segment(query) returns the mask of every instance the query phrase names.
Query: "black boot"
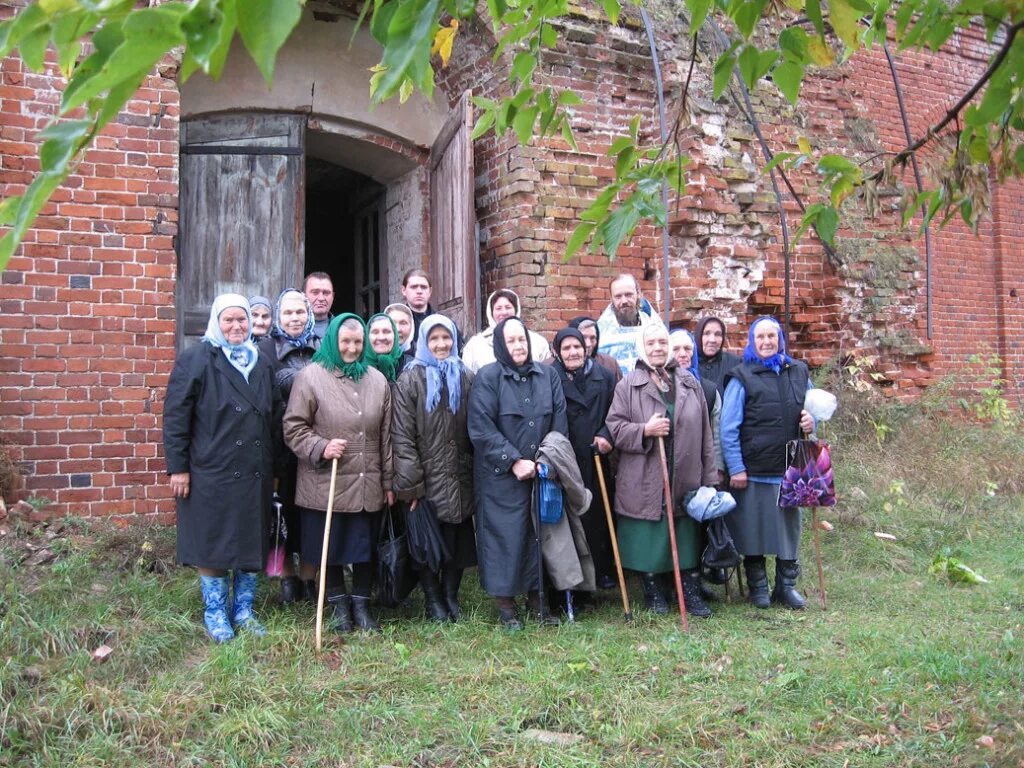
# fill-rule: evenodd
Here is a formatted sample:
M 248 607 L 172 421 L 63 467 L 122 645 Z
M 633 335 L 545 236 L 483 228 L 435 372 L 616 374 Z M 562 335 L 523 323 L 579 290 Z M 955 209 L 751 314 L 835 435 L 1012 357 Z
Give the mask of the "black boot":
M 462 616 L 461 608 L 458 602 L 458 593 L 462 578 L 463 570 L 458 568 L 444 568 L 442 575 L 442 584 L 445 603 L 452 622 L 457 622 Z
M 532 620 L 536 621 L 542 626 L 557 626 L 561 624 L 560 619 L 547 608 L 541 614 L 541 595 L 536 591 L 529 591 L 527 594 L 527 608 L 529 616 Z
M 447 622 L 449 618 L 449 612 L 443 599 L 437 577 L 429 568 L 424 568 L 419 571 L 419 578 L 424 597 L 424 612 L 427 618 L 436 622 Z
M 366 631 L 377 632 L 381 632 L 381 627 L 369 612 L 369 596 L 363 596 L 353 595 L 351 599 L 352 601 L 352 619 L 355 626 Z
M 349 595 L 342 593 L 343 594 L 329 595 L 328 601 L 333 610 L 333 630 L 338 633 L 345 634 L 353 632 L 354 628 L 351 612 L 351 599 Z
M 682 572 L 682 578 L 686 612 L 696 617 L 705 618 L 712 616 L 712 612 L 705 602 L 702 596 L 701 580 L 699 571 L 695 569 Z
M 748 586 L 749 601 L 756 607 L 765 609 L 770 606 L 770 601 L 765 561 L 764 556 L 744 557 L 744 565 Z
M 804 609 L 806 605 L 806 600 L 796 589 L 796 582 L 800 574 L 799 560 L 783 560 L 776 557 L 776 583 L 771 595 L 771 601 L 781 603 L 784 607 L 794 610 Z
M 309 580 L 303 580 L 302 583 L 303 599 L 309 604 L 316 605 L 318 598 L 318 583 L 314 578 Z
M 644 595 L 645 604 L 647 609 L 657 614 L 667 614 L 669 610 L 665 597 L 658 582 L 657 574 L 651 573 L 645 573 L 640 576 Z
M 495 599 L 499 617 L 499 622 L 502 627 L 509 631 L 519 631 L 523 629 L 523 625 L 518 613 L 514 598 L 508 597 L 496 597 Z
M 295 576 L 288 576 L 281 579 L 281 594 L 280 601 L 282 605 L 292 604 L 297 602 L 302 598 L 303 592 L 303 585 L 301 580 Z

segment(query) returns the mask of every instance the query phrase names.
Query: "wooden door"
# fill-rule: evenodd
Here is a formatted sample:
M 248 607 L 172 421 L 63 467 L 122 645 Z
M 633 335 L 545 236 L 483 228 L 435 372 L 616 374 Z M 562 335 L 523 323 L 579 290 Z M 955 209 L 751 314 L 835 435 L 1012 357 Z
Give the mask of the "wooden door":
M 176 292 L 178 350 L 204 334 L 214 296 L 228 292 L 265 295 L 273 300 L 282 288 L 301 285 L 304 253 L 304 152 L 305 116 L 288 114 L 240 114 L 190 120 L 181 125 L 178 272 Z
M 466 91 L 458 102 L 432 148 L 430 170 L 431 273 L 433 281 L 432 302 L 437 309 L 451 318 L 467 338 L 479 328 L 479 319 L 473 149 L 471 136 L 472 122 L 471 91 Z
M 385 207 L 383 195 L 379 195 L 373 202 L 356 211 L 352 219 L 353 233 L 354 283 L 356 291 L 356 312 L 367 319 L 382 309 L 382 285 L 386 284 L 386 275 L 384 269 L 386 263 L 384 223 Z

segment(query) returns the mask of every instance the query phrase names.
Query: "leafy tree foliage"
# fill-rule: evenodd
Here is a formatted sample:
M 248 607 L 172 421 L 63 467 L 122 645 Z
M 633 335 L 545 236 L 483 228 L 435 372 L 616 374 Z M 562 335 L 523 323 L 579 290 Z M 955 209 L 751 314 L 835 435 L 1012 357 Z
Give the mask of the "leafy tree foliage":
M 813 226 L 824 241 L 832 242 L 840 222 L 839 206 L 855 195 L 870 205 L 880 184 L 891 184 L 915 153 L 930 142 L 946 161 L 935 168 L 927 188 L 907 194 L 905 220 L 921 209 L 926 223 L 938 216 L 943 223 L 958 213 L 972 226 L 986 207 L 984 179 L 991 165 L 1000 179 L 1024 174 L 1024 38 L 1024 5 L 1018 0 L 694 0 L 685 0 L 692 35 L 711 19 L 732 30 L 731 43 L 713 64 L 713 91 L 718 99 L 736 76 L 750 88 L 767 77 L 794 106 L 806 75 L 894 37 L 899 49 L 940 49 L 958 30 L 971 26 L 983 29 L 994 50 L 986 71 L 938 123 L 900 152 L 877 158 L 877 168 L 866 167 L 838 154 L 813 157 L 809 144 L 801 142 L 800 153 L 777 153 L 768 168 L 814 163 L 823 184 L 820 200 L 807 207 L 800 231 Z M 141 9 L 131 0 L 36 0 L 0 25 L 0 56 L 17 50 L 28 68 L 41 71 L 50 45 L 67 82 L 56 117 L 41 133 L 40 171 L 23 193 L 0 202 L 0 269 L 5 265 L 38 213 L 100 131 L 115 118 L 158 61 L 173 49 L 183 50 L 181 78 L 200 70 L 217 79 L 236 33 L 269 84 L 278 52 L 300 20 L 302 0 L 173 0 Z M 436 65 L 445 66 L 458 44 L 459 22 L 480 14 L 491 24 L 498 40 L 494 55 L 511 59 L 508 97 L 475 100 L 480 114 L 473 136 L 513 131 L 523 144 L 537 137 L 559 136 L 575 148 L 569 117 L 580 97 L 539 84 L 536 75 L 542 56 L 559 45 L 557 19 L 571 12 L 568 0 L 387 0 L 365 0 L 360 18 L 381 46 L 381 59 L 367 83 L 373 100 L 407 99 L 414 90 L 432 96 Z M 567 247 L 567 259 L 584 246 L 613 255 L 641 220 L 666 223 L 663 184 L 679 193 L 684 188 L 686 159 L 669 146 L 641 146 L 638 117 L 607 151 L 615 160 L 615 177 L 586 210 Z M 610 25 L 618 23 L 622 8 L 619 0 L 598 0 Z

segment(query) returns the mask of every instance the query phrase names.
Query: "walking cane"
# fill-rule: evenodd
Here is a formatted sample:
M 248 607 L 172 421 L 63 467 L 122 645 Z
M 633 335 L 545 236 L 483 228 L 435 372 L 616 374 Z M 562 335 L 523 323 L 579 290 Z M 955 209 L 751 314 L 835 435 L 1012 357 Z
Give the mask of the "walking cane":
M 673 563 L 675 586 L 680 614 L 681 625 L 684 632 L 688 631 L 688 623 L 685 608 L 685 599 L 683 593 L 674 520 L 672 499 L 665 446 L 663 437 L 659 436 L 658 441 L 660 455 L 666 512 Z
M 820 542 L 820 532 L 817 515 L 817 507 L 812 507 L 812 525 L 814 533 L 814 546 L 817 564 L 819 587 L 819 600 L 822 611 L 827 609 L 825 584 Z
M 538 600 L 538 624 L 543 626 L 546 619 L 545 610 L 544 569 L 542 555 L 542 550 L 539 496 L 540 490 L 540 485 L 536 475 L 535 475 L 531 497 L 531 510 L 533 523 L 535 527 L 538 588 L 537 592 Z
M 627 623 L 632 621 L 633 617 L 631 612 L 628 594 L 623 573 L 616 534 L 601 461 L 601 457 L 596 445 L 592 445 L 597 475 L 602 496 L 613 553 L 623 606 L 624 619 Z
M 322 628 L 325 594 L 329 540 L 331 528 L 337 474 L 338 458 L 332 459 L 330 487 L 327 507 L 320 567 L 318 597 L 317 601 L 315 638 L 316 652 L 320 652 L 322 648 Z

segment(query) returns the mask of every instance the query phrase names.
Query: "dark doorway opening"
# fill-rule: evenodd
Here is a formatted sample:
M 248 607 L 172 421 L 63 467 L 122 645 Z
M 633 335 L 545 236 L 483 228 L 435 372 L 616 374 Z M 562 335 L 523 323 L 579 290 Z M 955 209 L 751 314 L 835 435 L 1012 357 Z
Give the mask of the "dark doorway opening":
M 305 274 L 321 270 L 331 276 L 335 291 L 333 313 L 353 312 L 365 318 L 383 308 L 387 295 L 385 220 L 385 187 L 372 179 L 348 168 L 308 156 L 306 162 Z

